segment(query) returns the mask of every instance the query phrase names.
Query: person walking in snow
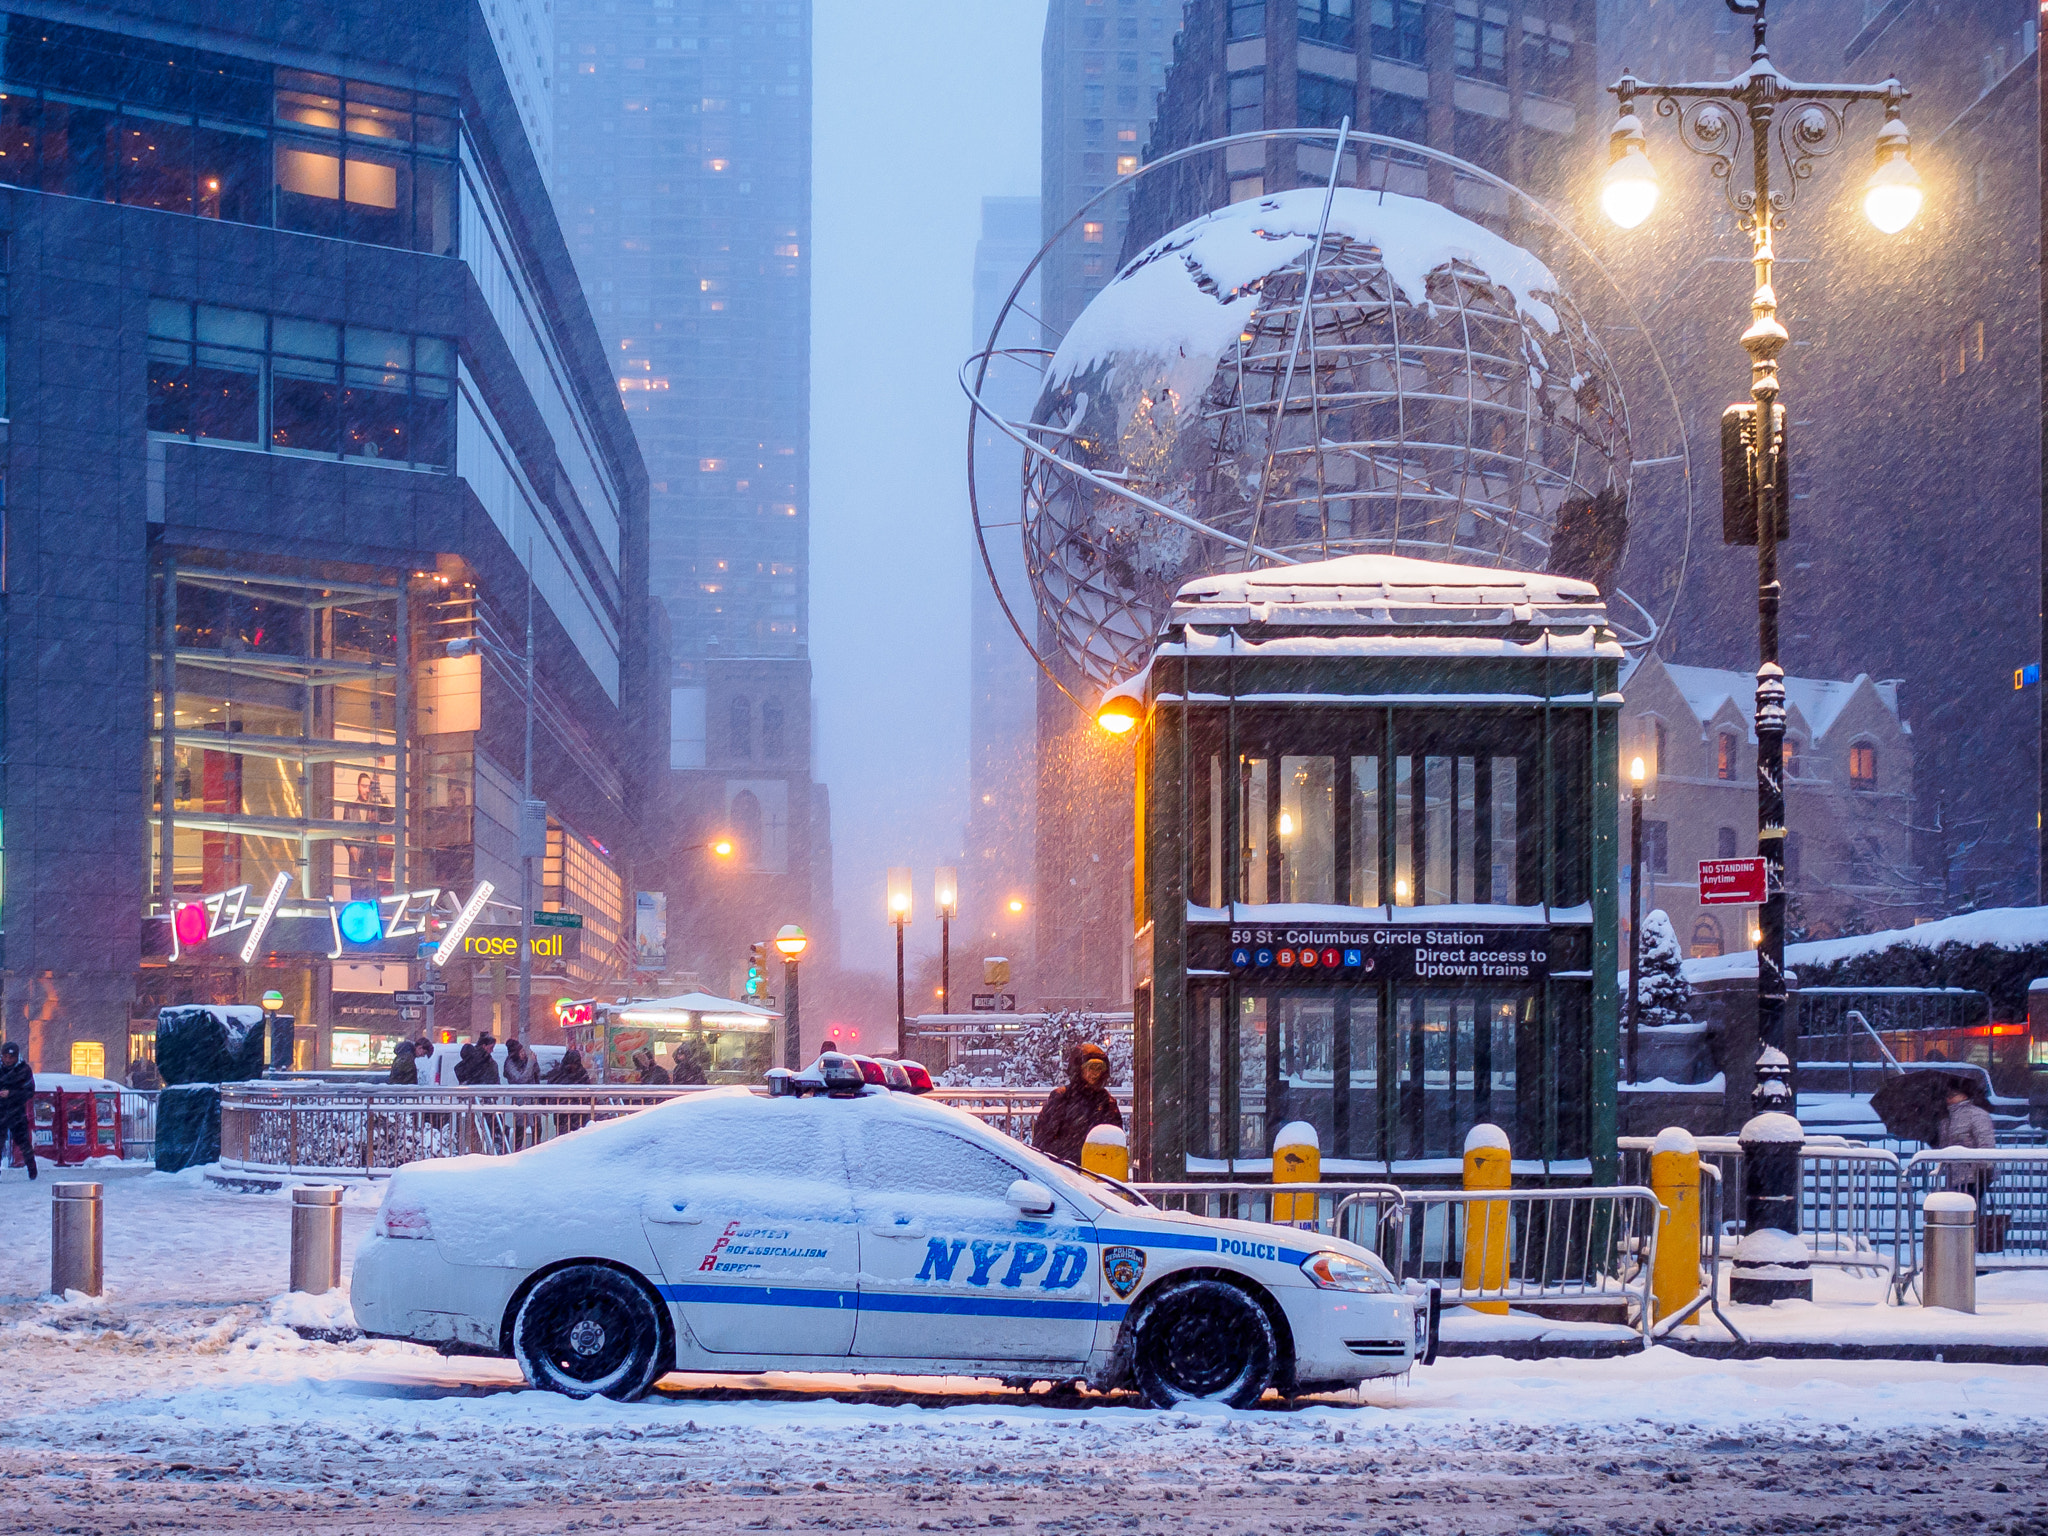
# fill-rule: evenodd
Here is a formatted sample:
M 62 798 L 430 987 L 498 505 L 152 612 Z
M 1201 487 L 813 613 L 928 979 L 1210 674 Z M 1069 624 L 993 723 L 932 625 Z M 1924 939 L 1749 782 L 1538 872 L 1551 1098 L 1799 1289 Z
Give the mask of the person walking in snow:
M 1067 1061 L 1067 1082 L 1050 1093 L 1034 1124 L 1032 1142 L 1039 1151 L 1070 1163 L 1078 1163 L 1089 1131 L 1098 1126 L 1124 1127 L 1120 1109 L 1107 1087 L 1109 1060 L 1102 1046 L 1084 1041 L 1070 1048 Z
M 586 1085 L 592 1082 L 580 1051 L 572 1047 L 566 1049 L 562 1057 L 544 1076 L 543 1082 L 553 1085 Z
M 4 1166 L 9 1141 L 20 1150 L 30 1180 L 38 1178 L 38 1168 L 30 1125 L 30 1112 L 34 1091 L 34 1075 L 30 1066 L 21 1060 L 18 1045 L 8 1041 L 0 1050 L 0 1166 Z
M 463 1047 L 456 1069 L 457 1083 L 467 1086 L 496 1086 L 501 1080 L 494 1057 L 494 1039 L 486 1032 L 480 1032 L 473 1043 Z
M 406 1085 L 417 1085 L 419 1081 L 418 1058 L 413 1040 L 405 1039 L 397 1042 L 388 1075 L 388 1081 L 393 1084 Z

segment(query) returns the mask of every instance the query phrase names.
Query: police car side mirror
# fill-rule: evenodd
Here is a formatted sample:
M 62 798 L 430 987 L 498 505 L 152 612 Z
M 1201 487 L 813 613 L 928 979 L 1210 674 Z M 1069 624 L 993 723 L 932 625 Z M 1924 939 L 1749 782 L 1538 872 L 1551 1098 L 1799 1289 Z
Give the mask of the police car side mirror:
M 1056 1210 L 1053 1194 L 1043 1185 L 1031 1180 L 1018 1179 L 1009 1186 L 1006 1197 L 1008 1201 L 1021 1215 L 1037 1217 L 1049 1216 Z

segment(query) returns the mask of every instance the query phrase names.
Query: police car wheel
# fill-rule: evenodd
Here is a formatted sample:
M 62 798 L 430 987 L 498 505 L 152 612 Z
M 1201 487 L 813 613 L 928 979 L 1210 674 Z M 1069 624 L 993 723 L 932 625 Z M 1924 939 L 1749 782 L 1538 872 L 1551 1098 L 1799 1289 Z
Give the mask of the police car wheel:
M 533 1385 L 579 1399 L 600 1395 L 627 1402 L 643 1396 L 663 1372 L 661 1322 L 652 1297 L 626 1273 L 599 1265 L 577 1265 L 557 1271 L 543 1278 L 526 1297 L 515 1318 L 512 1341 L 515 1358 L 527 1380 Z
M 1259 1401 L 1272 1380 L 1279 1349 L 1271 1321 L 1261 1304 L 1239 1287 L 1220 1280 L 1197 1279 L 1167 1287 L 1150 1303 L 1135 1324 L 1131 1363 L 1140 1395 L 1148 1405 L 1161 1408 L 1192 1400 L 1214 1401 L 1245 1408 Z

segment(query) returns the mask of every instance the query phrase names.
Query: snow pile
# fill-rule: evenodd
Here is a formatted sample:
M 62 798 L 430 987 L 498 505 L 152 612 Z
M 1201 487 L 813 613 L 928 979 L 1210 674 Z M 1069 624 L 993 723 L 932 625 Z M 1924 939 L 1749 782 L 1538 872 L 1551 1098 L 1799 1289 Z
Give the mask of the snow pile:
M 1806 1139 L 1804 1128 L 1798 1120 L 1789 1114 L 1767 1112 L 1753 1116 L 1741 1126 L 1738 1139 L 1743 1142 L 1774 1143 L 1799 1143 Z
M 1317 1129 L 1306 1121 L 1293 1121 L 1282 1126 L 1275 1135 L 1273 1146 L 1275 1153 L 1289 1148 L 1301 1147 L 1319 1151 L 1320 1147 Z
M 1650 1150 L 1652 1154 L 1666 1153 L 1697 1154 L 1698 1148 L 1694 1136 L 1687 1130 L 1681 1127 L 1668 1127 L 1660 1131 L 1652 1143 Z
M 1261 281 L 1300 260 L 1314 244 L 1327 196 L 1322 188 L 1301 188 L 1217 209 L 1168 234 L 1135 258 L 1082 312 L 1068 331 L 1046 375 L 1048 393 L 1068 386 L 1097 366 L 1132 367 L 1159 381 L 1179 411 L 1199 410 L 1203 389 L 1259 304 Z M 1475 266 L 1510 293 L 1523 316 L 1546 332 L 1557 332 L 1558 316 L 1544 298 L 1558 293 L 1558 281 L 1536 256 L 1445 207 L 1425 200 L 1340 187 L 1329 205 L 1328 235 L 1375 247 L 1393 285 L 1412 303 L 1427 303 L 1427 276 L 1456 260 Z
M 1544 604 L 1599 604 L 1599 588 L 1589 582 L 1549 573 L 1435 561 L 1385 554 L 1355 554 L 1321 561 L 1204 576 L 1182 584 L 1176 601 L 1191 604 L 1338 604 L 1356 606 L 1377 602 L 1401 605 L 1430 604 L 1473 606 Z
M 318 1295 L 289 1291 L 270 1299 L 267 1322 L 278 1327 L 330 1336 L 344 1335 L 357 1329 L 346 1287 L 338 1287 Z

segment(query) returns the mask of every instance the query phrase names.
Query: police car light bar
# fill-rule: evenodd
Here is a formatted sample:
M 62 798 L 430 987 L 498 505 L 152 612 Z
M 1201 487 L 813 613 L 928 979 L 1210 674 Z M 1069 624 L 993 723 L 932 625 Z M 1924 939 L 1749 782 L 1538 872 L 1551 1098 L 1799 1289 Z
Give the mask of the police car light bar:
M 479 883 L 450 926 L 433 954 L 432 963 L 437 966 L 444 966 L 455 956 L 468 932 L 494 893 L 494 885 L 486 880 Z
M 260 909 L 250 933 L 240 952 L 240 960 L 246 965 L 254 962 L 262 940 L 277 911 L 285 892 L 289 889 L 292 877 L 289 872 L 281 871 L 276 874 Z

